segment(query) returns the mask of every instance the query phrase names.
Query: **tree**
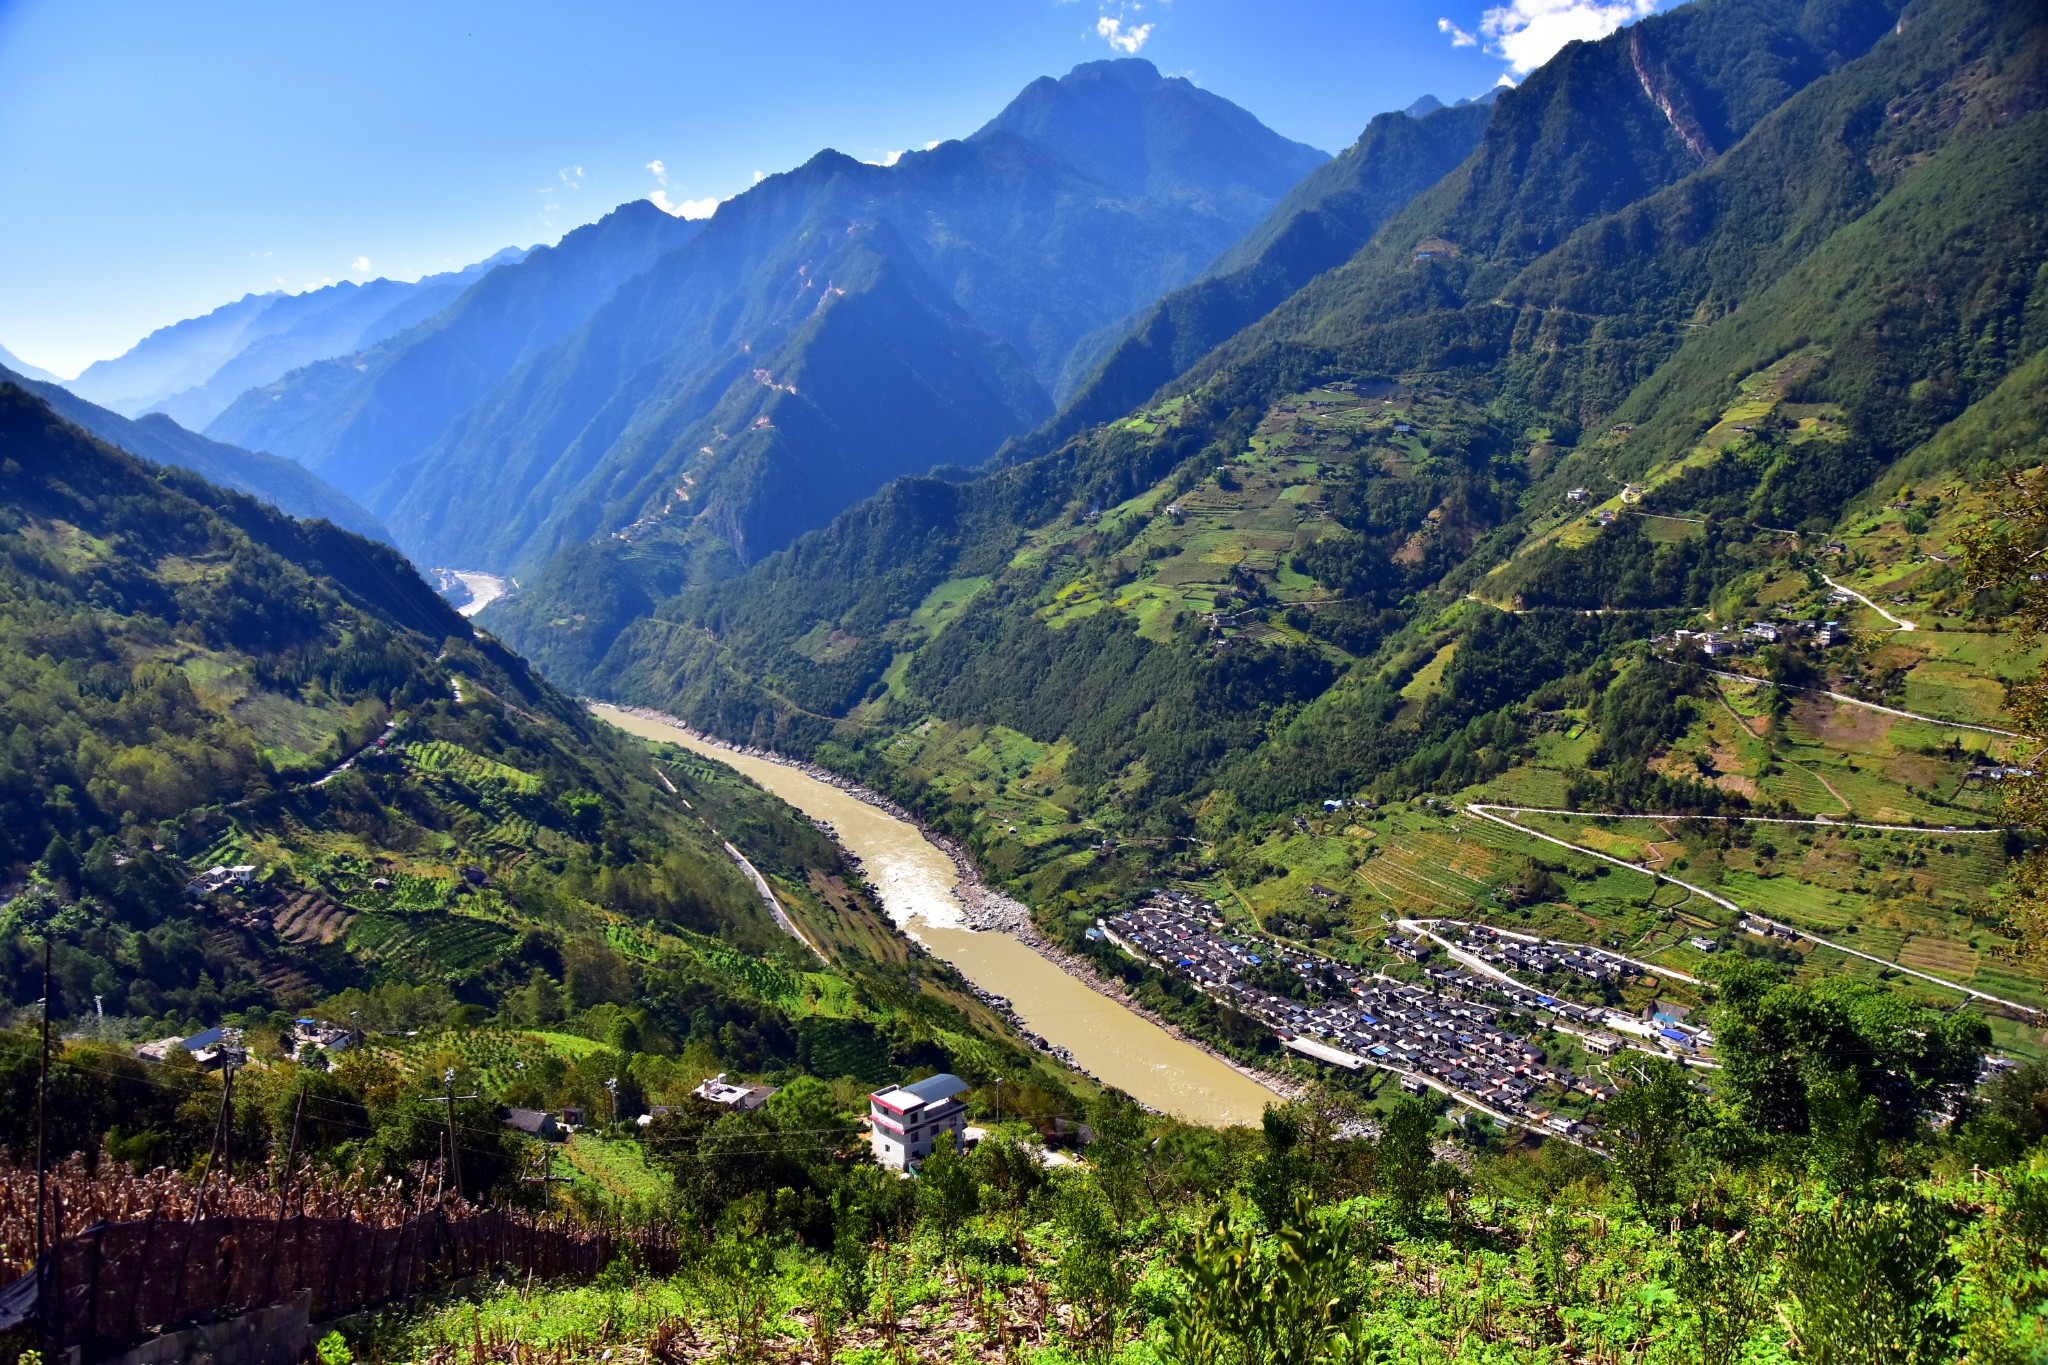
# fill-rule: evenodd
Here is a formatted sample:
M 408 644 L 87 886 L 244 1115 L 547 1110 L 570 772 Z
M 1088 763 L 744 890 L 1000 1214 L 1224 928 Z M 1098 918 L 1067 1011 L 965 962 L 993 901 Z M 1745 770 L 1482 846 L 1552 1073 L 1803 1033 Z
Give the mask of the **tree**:
M 1267 1244 L 1220 1208 L 1176 1265 L 1187 1280 L 1187 1292 L 1168 1320 L 1162 1357 L 1173 1365 L 1311 1365 L 1373 1358 L 1359 1310 L 1363 1301 L 1350 1272 L 1359 1252 L 1348 1226 L 1338 1218 L 1316 1216 L 1305 1199 L 1298 1201 Z
M 1147 1163 L 1149 1153 L 1143 1113 L 1136 1105 L 1114 1093 L 1105 1093 L 1093 1112 L 1095 1139 L 1089 1146 L 1089 1160 L 1120 1227 L 1134 1211 L 1140 1194 L 1149 1194 Z
M 1692 1324 L 1693 1344 L 1701 1365 L 1733 1365 L 1742 1358 L 1744 1347 L 1757 1327 L 1768 1317 L 1772 1306 L 1770 1275 L 1778 1242 L 1768 1228 L 1755 1225 L 1730 1235 L 1699 1226 L 1682 1230 L 1674 1249 L 1674 1283 L 1679 1311 Z
M 1928 1365 L 1953 1359 L 1949 1342 L 1954 1329 L 1943 1287 L 1954 1280 L 1958 1266 L 1950 1250 L 1950 1226 L 1943 1209 L 1918 1191 L 1902 1190 L 1880 1198 L 1848 1197 L 1800 1212 L 1791 1234 L 1786 1270 L 1801 1358 L 1822 1365 Z
M 966 1156 L 957 1149 L 954 1134 L 948 1130 L 935 1142 L 931 1154 L 920 1166 L 918 1173 L 918 1201 L 920 1212 L 938 1229 L 942 1243 L 949 1248 L 959 1228 L 979 1208 L 979 1191 L 972 1167 Z
M 1435 1111 L 1419 1097 L 1405 1097 L 1397 1103 L 1384 1122 L 1377 1146 L 1378 1168 L 1382 1182 L 1403 1218 L 1413 1218 L 1425 1205 L 1433 1194 L 1431 1175 L 1434 1161 L 1432 1145 L 1436 1122 Z
M 1637 1207 L 1647 1215 L 1667 1206 L 1676 1195 L 1678 1170 L 1686 1139 L 1701 1120 L 1702 1099 L 1682 1066 L 1667 1059 L 1633 1056 L 1622 1070 L 1633 1071 L 1636 1078 L 1602 1108 L 1601 1120 L 1611 1148 L 1614 1177 L 1628 1189 Z
M 1246 1179 L 1246 1189 L 1269 1229 L 1278 1229 L 1293 1211 L 1298 1195 L 1307 1189 L 1316 1169 L 1301 1148 L 1301 1106 L 1274 1104 L 1264 1110 L 1262 1121 L 1264 1149 Z
M 1135 1277 L 1120 1226 L 1113 1218 L 1106 1198 L 1093 1180 L 1068 1181 L 1061 1189 L 1056 1221 L 1065 1243 L 1054 1268 L 1053 1281 L 1060 1296 L 1074 1311 L 1075 1334 L 1093 1357 L 1106 1360 L 1113 1352 Z
M 1717 1011 L 1717 1056 L 1723 1064 L 1723 1089 L 1743 1124 L 1767 1139 L 1804 1138 L 1820 1133 L 1843 1137 L 1866 1126 L 1873 1141 L 1895 1141 L 1912 1136 L 1925 1114 L 1968 1091 L 1991 1035 L 1981 1015 L 1938 1012 L 1881 988 L 1844 977 L 1829 978 L 1808 986 L 1785 981 L 1763 963 L 1729 961 L 1720 968 L 1721 1001 Z

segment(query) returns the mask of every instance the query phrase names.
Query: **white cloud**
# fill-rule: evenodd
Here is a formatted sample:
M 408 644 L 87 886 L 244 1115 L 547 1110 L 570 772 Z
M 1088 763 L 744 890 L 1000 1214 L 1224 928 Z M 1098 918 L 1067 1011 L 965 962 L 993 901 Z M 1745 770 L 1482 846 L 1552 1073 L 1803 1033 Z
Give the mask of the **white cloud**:
M 692 220 L 709 218 L 715 213 L 720 201 L 714 196 L 676 202 L 670 201 L 664 189 L 657 189 L 648 198 L 657 207 L 675 217 Z
M 1451 39 L 1453 47 L 1476 47 L 1479 41 L 1476 35 L 1460 28 L 1447 18 L 1439 18 L 1437 25 L 1439 32 L 1448 35 Z
M 924 150 L 929 151 L 933 150 L 941 145 L 940 140 L 935 139 L 927 142 L 924 146 Z
M 373 265 L 367 256 L 360 255 L 352 261 L 352 269 L 360 274 L 370 274 Z
M 766 178 L 766 173 L 760 169 L 756 169 L 753 173 L 752 179 L 752 183 L 757 184 L 761 183 Z
M 1485 11 L 1479 27 L 1488 51 L 1505 58 L 1516 75 L 1531 72 L 1573 41 L 1601 39 L 1621 26 L 1650 15 L 1658 8 L 1658 0 L 1513 0 Z M 1451 31 L 1456 28 L 1440 20 L 1440 31 Z
M 1136 24 L 1126 28 L 1122 20 L 1116 17 L 1104 15 L 1097 19 L 1096 33 L 1107 41 L 1111 48 L 1127 55 L 1136 54 L 1143 46 L 1156 26 L 1152 23 Z
M 660 185 L 664 186 L 668 184 L 665 163 L 660 159 L 655 159 L 646 164 L 646 169 L 652 173 Z

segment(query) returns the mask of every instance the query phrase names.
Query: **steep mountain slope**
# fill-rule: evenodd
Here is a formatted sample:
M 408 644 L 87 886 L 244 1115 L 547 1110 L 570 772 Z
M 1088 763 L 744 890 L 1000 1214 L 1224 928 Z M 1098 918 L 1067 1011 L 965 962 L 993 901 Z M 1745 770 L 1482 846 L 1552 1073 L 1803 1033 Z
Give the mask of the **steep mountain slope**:
M 2048 71 L 2040 18 L 1965 0 L 1917 6 L 1865 56 L 1841 64 L 1792 42 L 1810 17 L 1737 2 L 1694 6 L 1563 55 L 1502 101 L 1473 160 L 1389 224 L 1369 247 L 1205 361 L 1155 409 L 1093 431 L 1050 456 L 971 483 L 905 482 L 736 583 L 689 591 L 628 628 L 591 677 L 731 732 L 883 766 L 892 737 L 913 718 L 1004 727 L 1056 748 L 1090 819 L 1151 822 L 1206 792 L 1212 813 L 1269 811 L 1360 785 L 1395 792 L 1478 781 L 1510 761 L 1533 693 L 1625 657 L 1666 618 L 1706 607 L 1792 550 L 1779 528 L 1825 530 L 1884 469 L 1991 394 L 2043 345 L 2040 154 Z M 1744 135 L 1691 174 L 1654 185 L 1694 156 L 1663 110 L 1682 90 L 1694 111 L 1747 110 Z M 1462 602 L 1469 593 L 1494 604 L 1620 612 L 1603 617 L 1504 614 Z M 1874 4 L 1835 13 L 1871 39 L 1899 23 Z M 1819 76 L 1768 112 L 1759 92 L 1806 68 Z M 1588 151 L 1572 126 L 1628 127 L 1641 133 Z M 1774 54 L 1768 71 L 1736 63 L 1733 86 L 1712 84 L 1734 52 Z M 1709 530 L 1649 534 L 1632 508 Z M 528 616 L 510 636 L 546 650 L 550 628 Z M 1616 207 L 1567 232 L 1569 203 Z M 1421 665 L 1441 657 L 1428 691 L 1402 693 Z M 1694 126 L 1725 139 L 1727 114 L 1696 112 Z
M 557 343 L 628 279 L 695 235 L 702 224 L 680 220 L 637 200 L 500 270 L 493 271 L 441 312 L 365 351 L 315 363 L 243 395 L 207 427 L 208 436 L 290 457 L 376 507 L 375 493 L 395 469 L 424 452 L 481 397 L 525 359 Z
M 389 543 L 390 537 L 378 520 L 351 499 L 292 461 L 231 446 L 194 434 L 160 413 L 133 420 L 77 397 L 68 388 L 0 367 L 0 382 L 15 383 L 50 406 L 56 414 L 99 439 L 149 461 L 188 470 L 213 483 L 253 496 L 297 518 L 325 518 L 343 529 Z
M 1025 452 L 1131 410 L 1218 345 L 1272 309 L 1315 276 L 1345 261 L 1367 242 L 1387 218 L 1462 162 L 1479 140 L 1491 111 L 1492 99 L 1448 109 L 1438 105 L 1419 116 L 1395 112 L 1376 117 L 1356 144 L 1309 174 L 1250 233 L 1215 262 L 1199 280 L 1164 297 L 1118 337 L 1114 346 L 1066 401 L 1057 421 L 1022 445 Z
M 2000 901 L 2016 842 L 1999 831 L 1997 784 L 2032 752 L 2004 710 L 2007 687 L 2031 670 L 1997 629 L 2008 600 L 1964 581 L 1957 536 L 1985 514 L 2004 473 L 2040 460 L 2048 337 L 2048 16 L 1983 0 L 1806 7 L 1704 0 L 1561 56 L 1504 98 L 1472 159 L 1397 215 L 1366 248 L 1200 362 L 1147 408 L 975 480 L 904 479 L 736 581 L 684 590 L 592 652 L 628 594 L 585 621 L 534 594 L 495 624 L 583 684 L 853 772 L 958 834 L 1079 953 L 1099 906 L 1167 883 L 1377 971 L 1385 916 L 1523 919 L 1574 941 L 1649 945 L 1655 961 L 1698 976 L 1711 950 L 1774 957 L 1807 979 L 1850 972 L 1951 1008 L 1969 990 L 2004 1048 L 2039 1054 L 2042 971 L 2010 958 Z
M 991 1065 L 1030 1065 L 953 980 L 919 966 L 886 927 L 828 841 L 792 812 L 714 765 L 655 756 L 554 690 L 447 607 L 396 553 L 319 523 L 297 523 L 180 471 L 160 469 L 90 439 L 17 386 L 0 387 L 0 731 L 0 859 L 11 894 L 0 910 L 0 989 L 15 1006 L 40 991 L 33 940 L 49 935 L 68 1014 L 99 996 L 108 1015 L 209 1022 L 228 1010 L 304 1003 L 352 985 L 483 1012 L 542 997 L 570 1010 L 629 1005 L 649 1026 L 759 1069 L 796 1062 L 818 997 L 841 1000 L 832 1036 L 858 1034 L 883 1061 L 898 1044 L 944 1065 L 960 1047 Z M 722 841 L 743 844 L 799 921 L 853 926 L 858 944 L 820 934 L 841 960 L 827 968 L 779 929 Z M 186 884 L 213 863 L 253 865 L 250 885 Z
M 409 381 L 409 360 L 383 374 L 375 358 L 358 375 L 306 373 L 226 414 L 214 433 L 303 459 L 370 503 L 415 556 L 433 562 L 536 568 L 560 547 L 623 531 L 673 582 L 734 572 L 897 475 L 987 457 L 1004 438 L 1041 421 L 1077 342 L 1197 274 L 1324 156 L 1276 136 L 1237 107 L 1138 61 L 1092 63 L 1034 85 L 975 135 L 877 167 L 829 152 L 724 204 L 710 224 L 561 335 L 427 418 L 379 404 L 375 442 L 357 440 L 355 410 L 370 412 L 366 389 Z
M 4 347 L 0 347 L 0 366 L 15 374 L 37 382 L 57 383 L 61 382 L 56 375 L 24 362 Z
M 533 357 L 441 443 L 392 480 L 405 489 L 388 514 L 404 539 L 438 562 L 521 564 L 611 529 L 716 576 L 772 550 L 898 474 L 929 468 L 962 451 L 991 451 L 1005 436 L 1048 415 L 1044 394 L 1013 350 L 978 328 L 933 281 L 890 221 L 856 223 L 848 201 L 879 169 L 828 153 L 788 177 L 775 177 L 723 209 L 693 247 L 673 254 L 613 299 L 562 345 Z
M 889 553 L 919 570 L 890 596 L 809 563 L 765 567 L 743 588 L 705 594 L 674 614 L 733 622 L 761 609 L 760 624 L 743 626 L 727 642 L 749 657 L 740 673 L 788 679 L 777 686 L 807 696 L 814 676 L 826 689 L 807 709 L 836 715 L 840 696 L 864 695 L 895 654 L 884 621 L 913 614 L 922 596 L 950 578 L 955 553 L 979 565 L 1004 563 L 1022 528 L 1127 499 L 1176 469 L 1209 469 L 1238 449 L 1271 403 L 1317 375 L 1385 377 L 1455 367 L 1481 407 L 1495 401 L 1519 323 L 1493 296 L 1523 268 L 1581 227 L 1699 169 L 1699 153 L 1675 130 L 1664 106 L 1710 111 L 1712 137 L 1728 144 L 1798 90 L 1880 37 L 1896 12 L 1886 4 L 1786 8 L 1756 0 L 1727 0 L 1680 10 L 1594 44 L 1575 44 L 1498 101 L 1478 147 L 1463 165 L 1408 204 L 1352 260 L 1314 280 L 1261 321 L 1217 349 L 1173 387 L 1189 397 L 1168 423 L 1116 424 L 1008 476 L 908 500 L 942 517 L 921 532 L 892 514 Z M 533 585 L 525 603 L 501 610 L 496 628 L 566 679 L 576 680 L 604 654 L 621 619 L 587 611 L 543 581 Z M 615 551 L 587 550 L 562 570 L 581 586 L 630 571 L 641 581 L 594 595 L 622 611 L 638 604 L 648 573 Z M 1486 505 L 1473 525 L 1495 522 L 1514 489 L 1482 468 L 1508 434 L 1489 416 L 1471 435 Z M 818 664 L 787 644 L 844 610 L 863 619 L 841 629 L 868 647 Z M 1349 614 L 1377 614 L 1425 580 L 1400 567 Z M 787 619 L 808 594 L 816 594 L 813 620 Z M 954 518 L 968 519 L 988 541 L 964 538 Z M 1518 428 L 1535 414 L 1520 406 L 1502 414 Z M 1673 347 L 1686 329 L 1674 326 L 1654 335 Z
M 377 279 L 362 283 L 345 281 L 293 295 L 281 291 L 248 295 L 207 314 L 159 328 L 118 358 L 93 363 L 67 386 L 77 395 L 131 417 L 162 410 L 190 429 L 200 429 L 245 390 L 269 382 L 306 363 L 359 350 L 438 311 L 489 270 L 520 258 L 521 250 L 510 247 L 475 265 L 409 282 Z

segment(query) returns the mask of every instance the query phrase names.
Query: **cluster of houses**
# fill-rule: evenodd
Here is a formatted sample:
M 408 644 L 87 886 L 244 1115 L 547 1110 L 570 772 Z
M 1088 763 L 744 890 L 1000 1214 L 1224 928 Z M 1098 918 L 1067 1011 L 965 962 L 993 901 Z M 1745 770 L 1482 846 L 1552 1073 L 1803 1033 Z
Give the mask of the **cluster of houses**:
M 1802 935 L 1789 927 L 1756 917 L 1745 916 L 1737 920 L 1737 929 L 1756 936 L 1790 945 L 1800 941 Z
M 1693 1011 L 1690 1007 L 1657 999 L 1644 1008 L 1644 1017 L 1648 1028 L 1657 1039 L 1676 1051 L 1689 1052 L 1710 1049 L 1714 1041 L 1711 1032 L 1690 1022 Z
M 1520 995 L 1526 989 L 1447 970 L 1428 970 L 1426 986 L 1364 974 L 1347 964 L 1224 934 L 1215 920 L 1194 915 L 1163 897 L 1097 922 L 1102 935 L 1127 951 L 1187 980 L 1269 1027 L 1292 1050 L 1351 1071 L 1373 1066 L 1402 1073 L 1407 1089 L 1436 1088 L 1568 1134 L 1575 1126 L 1568 1116 L 1530 1110 L 1539 1092 L 1551 1090 L 1598 1100 L 1608 1093 L 1601 1085 L 1548 1060 L 1543 1050 L 1504 1025 L 1516 1011 L 1485 998 Z M 1325 1003 L 1307 1003 L 1264 989 L 1241 978 L 1249 969 L 1271 963 L 1316 985 Z M 1596 1019 L 1602 1012 L 1526 992 L 1561 1018 Z M 1426 945 L 1404 937 L 1403 942 L 1427 955 Z
M 227 1066 L 239 1067 L 248 1064 L 244 1030 L 231 1026 L 216 1026 L 192 1035 L 167 1037 L 142 1044 L 135 1049 L 136 1056 L 144 1060 L 160 1063 L 168 1059 L 174 1051 L 182 1050 L 203 1069 L 212 1070 Z M 348 1047 L 352 1037 L 349 1030 L 324 1024 L 312 1018 L 299 1018 L 294 1021 L 281 1039 L 293 1053 L 308 1046 L 336 1052 Z
M 187 1037 L 174 1036 L 145 1043 L 136 1048 L 136 1055 L 147 1061 L 164 1062 L 174 1051 L 182 1049 L 203 1069 L 213 1070 L 226 1065 L 242 1065 L 246 1055 L 243 1050 L 244 1034 L 240 1028 L 217 1026 Z
M 1680 629 L 1653 638 L 1652 644 L 1679 651 L 1696 650 L 1712 659 L 1749 653 L 1762 645 L 1773 644 L 1800 636 L 1810 636 L 1817 646 L 1825 648 L 1840 642 L 1846 636 L 1839 621 L 1830 619 L 1822 621 L 1800 620 L 1753 622 L 1720 630 L 1700 630 Z
M 1971 769 L 1966 775 L 1965 781 L 1975 783 L 1998 783 L 2031 778 L 2036 775 L 2035 769 L 2029 767 L 2002 765 L 1979 765 Z
M 1463 925 L 1463 949 L 1503 971 L 1527 971 L 1541 976 L 1564 970 L 1597 985 L 1619 980 L 1631 973 L 1631 965 L 1623 959 L 1588 946 L 1561 943 L 1503 932 L 1484 925 Z
M 250 863 L 230 866 L 216 865 L 205 870 L 188 881 L 185 892 L 193 898 L 201 898 L 232 887 L 245 887 L 253 884 L 258 868 Z

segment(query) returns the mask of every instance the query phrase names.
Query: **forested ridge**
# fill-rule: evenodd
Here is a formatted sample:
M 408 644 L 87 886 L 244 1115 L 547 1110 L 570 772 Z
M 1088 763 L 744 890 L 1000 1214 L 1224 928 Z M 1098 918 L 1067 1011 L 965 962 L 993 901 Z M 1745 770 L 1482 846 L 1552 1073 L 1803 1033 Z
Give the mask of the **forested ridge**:
M 825 717 L 854 717 L 849 739 L 921 712 L 1011 724 L 1015 714 L 967 700 L 962 657 L 1102 658 L 1092 696 L 1122 687 L 1127 711 L 1204 692 L 1203 672 L 1259 667 L 1215 659 L 1201 608 L 1266 608 L 1246 645 L 1257 655 L 1306 651 L 1248 708 L 1208 710 L 1201 722 L 1238 730 L 1205 744 L 1163 713 L 1156 728 L 1208 756 L 1163 791 L 1215 785 L 1265 811 L 1384 771 L 1389 763 L 1327 737 L 1385 716 L 1382 688 L 1405 683 L 1398 663 L 1457 596 L 1561 608 L 1696 611 L 1784 546 L 1752 525 L 1824 531 L 1857 491 L 1980 398 L 2042 344 L 2031 286 L 2041 72 L 2039 29 L 2023 11 L 1965 4 L 1776 7 L 1729 2 L 1686 7 L 1595 44 L 1574 46 L 1500 102 L 1473 157 L 1404 209 L 1352 261 L 1320 277 L 1181 376 L 1157 411 L 1091 429 L 1052 453 L 973 481 L 905 480 L 742 579 L 653 603 L 615 547 L 578 550 L 498 620 L 514 641 L 571 683 L 602 676 L 615 694 L 670 707 L 721 730 L 808 751 L 833 733 Z M 1048 604 L 1083 582 L 1106 594 L 1148 575 L 1146 526 L 1188 489 L 1230 493 L 1228 462 L 1258 450 L 1259 424 L 1326 382 L 1360 384 L 1428 420 L 1320 434 L 1323 529 L 1297 532 L 1277 574 L 1247 560 L 1229 591 L 1154 620 L 1111 651 L 1070 648 L 1044 627 Z M 1577 483 L 1606 495 L 1674 464 L 1682 467 L 1642 505 L 1707 523 L 1704 537 L 1657 545 L 1631 520 L 1571 552 L 1530 530 Z M 1686 456 L 1744 379 L 1789 367 L 1776 397 L 1830 414 L 1763 428 L 1739 457 L 1707 465 Z M 1642 62 L 1678 84 L 1713 155 L 1689 145 L 1639 87 Z M 1137 726 L 1123 725 L 1119 760 L 1070 734 L 1097 769 L 1127 763 Z M 934 622 L 927 598 L 972 585 L 964 607 Z M 1067 733 L 1050 713 L 1022 729 L 1048 743 Z M 1552 679 L 1539 666 L 1486 712 Z M 1274 595 L 1288 571 L 1312 579 L 1316 592 Z M 1396 747 L 1434 744 L 1427 723 Z M 823 629 L 836 641 L 827 651 L 801 647 Z M 1945 282 L 1925 299 L 1910 296 L 1921 278 Z M 1297 774 L 1275 788 L 1266 766 Z
M 587 713 L 451 610 L 394 551 L 319 522 L 297 522 L 246 498 L 94 442 L 20 388 L 0 390 L 0 457 L 4 457 L 0 806 L 8 893 L 0 987 L 15 1008 L 40 998 L 42 944 L 51 945 L 53 1016 L 67 1028 L 184 1036 L 221 1023 L 274 1031 L 298 1012 L 381 1030 L 497 1025 L 632 1037 L 615 1065 L 690 1051 L 715 1065 L 775 1072 L 814 1055 L 825 1074 L 882 1078 L 895 1056 L 1030 1072 L 1015 1040 L 949 976 L 932 974 L 887 930 L 859 878 L 813 826 L 723 769 L 672 751 L 660 759 Z M 722 842 L 743 846 L 835 961 L 825 966 L 777 927 Z M 193 887 L 211 865 L 249 865 L 252 884 Z

